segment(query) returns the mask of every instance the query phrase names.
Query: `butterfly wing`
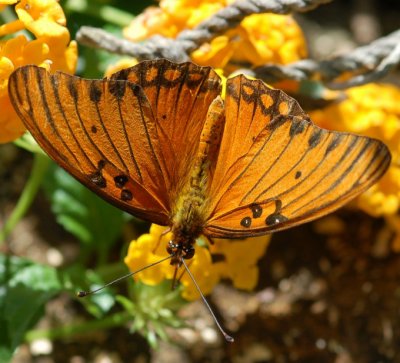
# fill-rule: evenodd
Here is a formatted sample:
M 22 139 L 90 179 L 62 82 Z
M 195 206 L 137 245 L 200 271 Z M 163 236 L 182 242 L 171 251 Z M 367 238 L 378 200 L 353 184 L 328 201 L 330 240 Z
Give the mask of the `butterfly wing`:
M 162 149 L 162 157 L 167 173 L 166 182 L 170 197 L 171 203 L 176 200 L 189 174 L 189 170 L 197 152 L 201 133 L 205 122 L 208 109 L 213 100 L 220 94 L 221 90 L 220 78 L 211 68 L 198 66 L 192 63 L 175 64 L 165 59 L 150 61 L 144 61 L 133 67 L 123 70 L 112 75 L 111 79 L 128 80 L 141 86 L 148 99 L 154 113 L 157 133 Z
M 336 209 L 369 187 L 381 177 L 390 163 L 390 153 L 384 144 L 377 140 L 356 135 L 325 130 L 314 125 L 300 108 L 296 101 L 280 91 L 270 89 L 260 81 L 252 81 L 240 76 L 228 81 L 226 101 L 226 122 L 216 169 L 210 192 L 210 215 L 203 232 L 210 237 L 232 238 L 247 237 L 282 230 L 315 219 Z
M 140 86 L 125 81 L 107 80 L 87 80 L 61 73 L 51 75 L 44 69 L 34 66 L 26 66 L 16 70 L 11 76 L 9 82 L 9 94 L 14 107 L 30 132 L 40 145 L 55 161 L 89 188 L 118 207 L 139 217 L 163 225 L 168 224 L 170 209 L 166 184 L 166 172 L 160 156 L 162 152 L 156 132 L 155 120 L 150 103 Z

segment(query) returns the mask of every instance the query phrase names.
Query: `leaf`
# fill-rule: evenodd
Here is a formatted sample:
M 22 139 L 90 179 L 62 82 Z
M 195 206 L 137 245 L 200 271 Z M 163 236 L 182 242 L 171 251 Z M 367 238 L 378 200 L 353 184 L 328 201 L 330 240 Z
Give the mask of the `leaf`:
M 8 362 L 6 358 L 11 356 L 15 350 L 22 341 L 26 331 L 32 327 L 39 319 L 43 314 L 43 309 L 44 305 L 48 300 L 62 289 L 56 268 L 40 265 L 20 258 L 0 255 L 0 350 L 0 362 Z
M 157 336 L 155 332 L 151 330 L 149 330 L 148 332 L 147 330 L 146 337 L 147 341 L 151 347 L 152 348 L 157 350 L 158 344 Z
M 105 202 L 77 181 L 62 169 L 53 164 L 49 169 L 49 173 L 45 181 L 45 190 L 52 204 L 52 209 L 56 216 L 58 222 L 68 231 L 75 236 L 88 247 L 95 250 L 100 249 L 100 253 L 106 254 L 115 241 L 120 236 L 125 220 L 124 213 L 118 209 Z
M 62 271 L 63 285 L 74 294 L 82 290 L 91 291 L 103 286 L 106 283 L 99 274 L 92 270 L 89 270 L 79 265 L 74 265 Z M 88 312 L 97 318 L 101 318 L 107 314 L 115 304 L 115 293 L 109 288 L 102 289 L 102 291 L 80 299 L 79 300 Z

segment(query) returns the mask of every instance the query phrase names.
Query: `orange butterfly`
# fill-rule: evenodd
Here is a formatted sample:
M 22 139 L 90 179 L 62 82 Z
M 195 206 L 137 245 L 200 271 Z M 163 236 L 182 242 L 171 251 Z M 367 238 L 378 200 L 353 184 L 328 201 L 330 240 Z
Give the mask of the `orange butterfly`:
M 114 74 L 110 79 L 88 80 L 62 73 L 49 74 L 46 70 L 35 66 L 26 66 L 18 69 L 10 76 L 9 93 L 14 107 L 30 132 L 45 151 L 60 165 L 93 191 L 116 206 L 138 217 L 170 228 L 174 236 L 167 248 L 172 257 L 172 264 L 179 267 L 185 258 L 193 257 L 195 240 L 201 234 L 211 238 L 244 238 L 282 230 L 320 217 L 338 208 L 368 188 L 383 175 L 390 163 L 390 153 L 382 142 L 366 137 L 321 129 L 312 123 L 296 101 L 281 91 L 270 89 L 260 80 L 250 80 L 241 75 L 228 80 L 225 102 L 220 96 L 222 82 L 210 67 L 201 67 L 191 63 L 176 64 L 165 60 L 146 61 Z

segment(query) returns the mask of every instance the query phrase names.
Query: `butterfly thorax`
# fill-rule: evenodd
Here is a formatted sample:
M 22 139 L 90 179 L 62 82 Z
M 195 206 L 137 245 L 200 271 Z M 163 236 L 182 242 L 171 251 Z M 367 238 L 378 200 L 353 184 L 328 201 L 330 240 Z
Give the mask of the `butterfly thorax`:
M 179 263 L 180 257 L 187 258 L 193 257 L 194 251 L 193 246 L 196 240 L 201 234 L 209 213 L 207 197 L 210 185 L 212 171 L 215 165 L 217 151 L 221 139 L 224 122 L 224 106 L 221 98 L 217 97 L 210 105 L 200 138 L 197 153 L 192 163 L 188 177 L 182 189 L 178 194 L 177 201 L 173 210 L 172 223 L 172 231 L 173 235 L 172 248 L 170 243 L 169 248 L 178 257 L 170 262 L 173 264 Z

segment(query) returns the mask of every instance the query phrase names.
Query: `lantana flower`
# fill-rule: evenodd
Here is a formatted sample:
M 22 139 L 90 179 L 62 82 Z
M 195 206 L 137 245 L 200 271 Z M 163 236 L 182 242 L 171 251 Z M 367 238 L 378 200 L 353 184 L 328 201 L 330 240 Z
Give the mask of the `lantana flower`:
M 209 294 L 217 283 L 222 279 L 230 279 L 235 287 L 251 291 L 256 286 L 258 279 L 258 273 L 257 262 L 264 254 L 269 243 L 270 235 L 240 240 L 215 240 L 213 245 L 204 237 L 200 237 L 195 246 L 196 251 L 194 257 L 186 262 L 202 291 L 205 295 Z M 138 239 L 131 241 L 125 261 L 130 270 L 134 271 L 158 261 L 168 256 L 166 246 L 171 237 L 171 232 L 161 235 L 169 228 L 153 224 L 148 234 L 141 235 Z M 175 267 L 165 261 L 134 275 L 134 279 L 151 286 L 156 285 L 166 279 L 173 280 Z M 198 299 L 199 295 L 192 280 L 181 265 L 177 275 L 178 280 L 183 286 L 182 297 L 190 301 Z
M 211 66 L 215 68 L 223 68 L 227 75 L 242 65 L 247 63 L 254 66 L 263 64 L 268 62 L 272 63 L 285 64 L 304 58 L 307 52 L 304 37 L 301 29 L 291 16 L 272 14 L 255 14 L 247 17 L 235 28 L 222 35 L 216 37 L 209 43 L 205 43 L 191 54 L 192 61 L 200 65 Z M 161 0 L 158 7 L 150 7 L 134 19 L 130 25 L 124 29 L 124 37 L 136 42 L 144 40 L 156 34 L 174 38 L 184 29 L 191 29 L 223 8 L 233 2 L 233 0 L 203 1 L 175 0 Z
M 25 129 L 21 121 L 16 114 L 11 104 L 8 94 L 8 78 L 15 69 L 26 64 L 35 64 L 51 71 L 60 70 L 70 73 L 74 73 L 77 61 L 77 45 L 75 41 L 70 41 L 70 35 L 66 25 L 66 20 L 62 8 L 56 0 L 0 0 L 0 11 L 4 10 L 5 6 L 16 4 L 14 8 L 18 19 L 2 25 L 0 27 L 0 108 L 2 111 L 0 115 L 0 143 L 10 142 L 22 135 Z M 29 39 L 24 35 L 16 35 L 12 37 L 14 33 L 27 29 L 36 39 Z M 7 36 L 6 40 L 1 38 Z
M 310 113 L 312 120 L 324 128 L 352 132 L 380 139 L 388 146 L 392 154 L 392 163 L 386 174 L 372 187 L 357 199 L 358 206 L 366 212 L 373 216 L 385 216 L 392 215 L 398 212 L 400 208 L 400 106 L 399 102 L 400 96 L 400 89 L 392 85 L 386 84 L 369 84 L 349 89 L 344 92 L 344 99 L 333 103 L 323 109 L 314 111 Z

